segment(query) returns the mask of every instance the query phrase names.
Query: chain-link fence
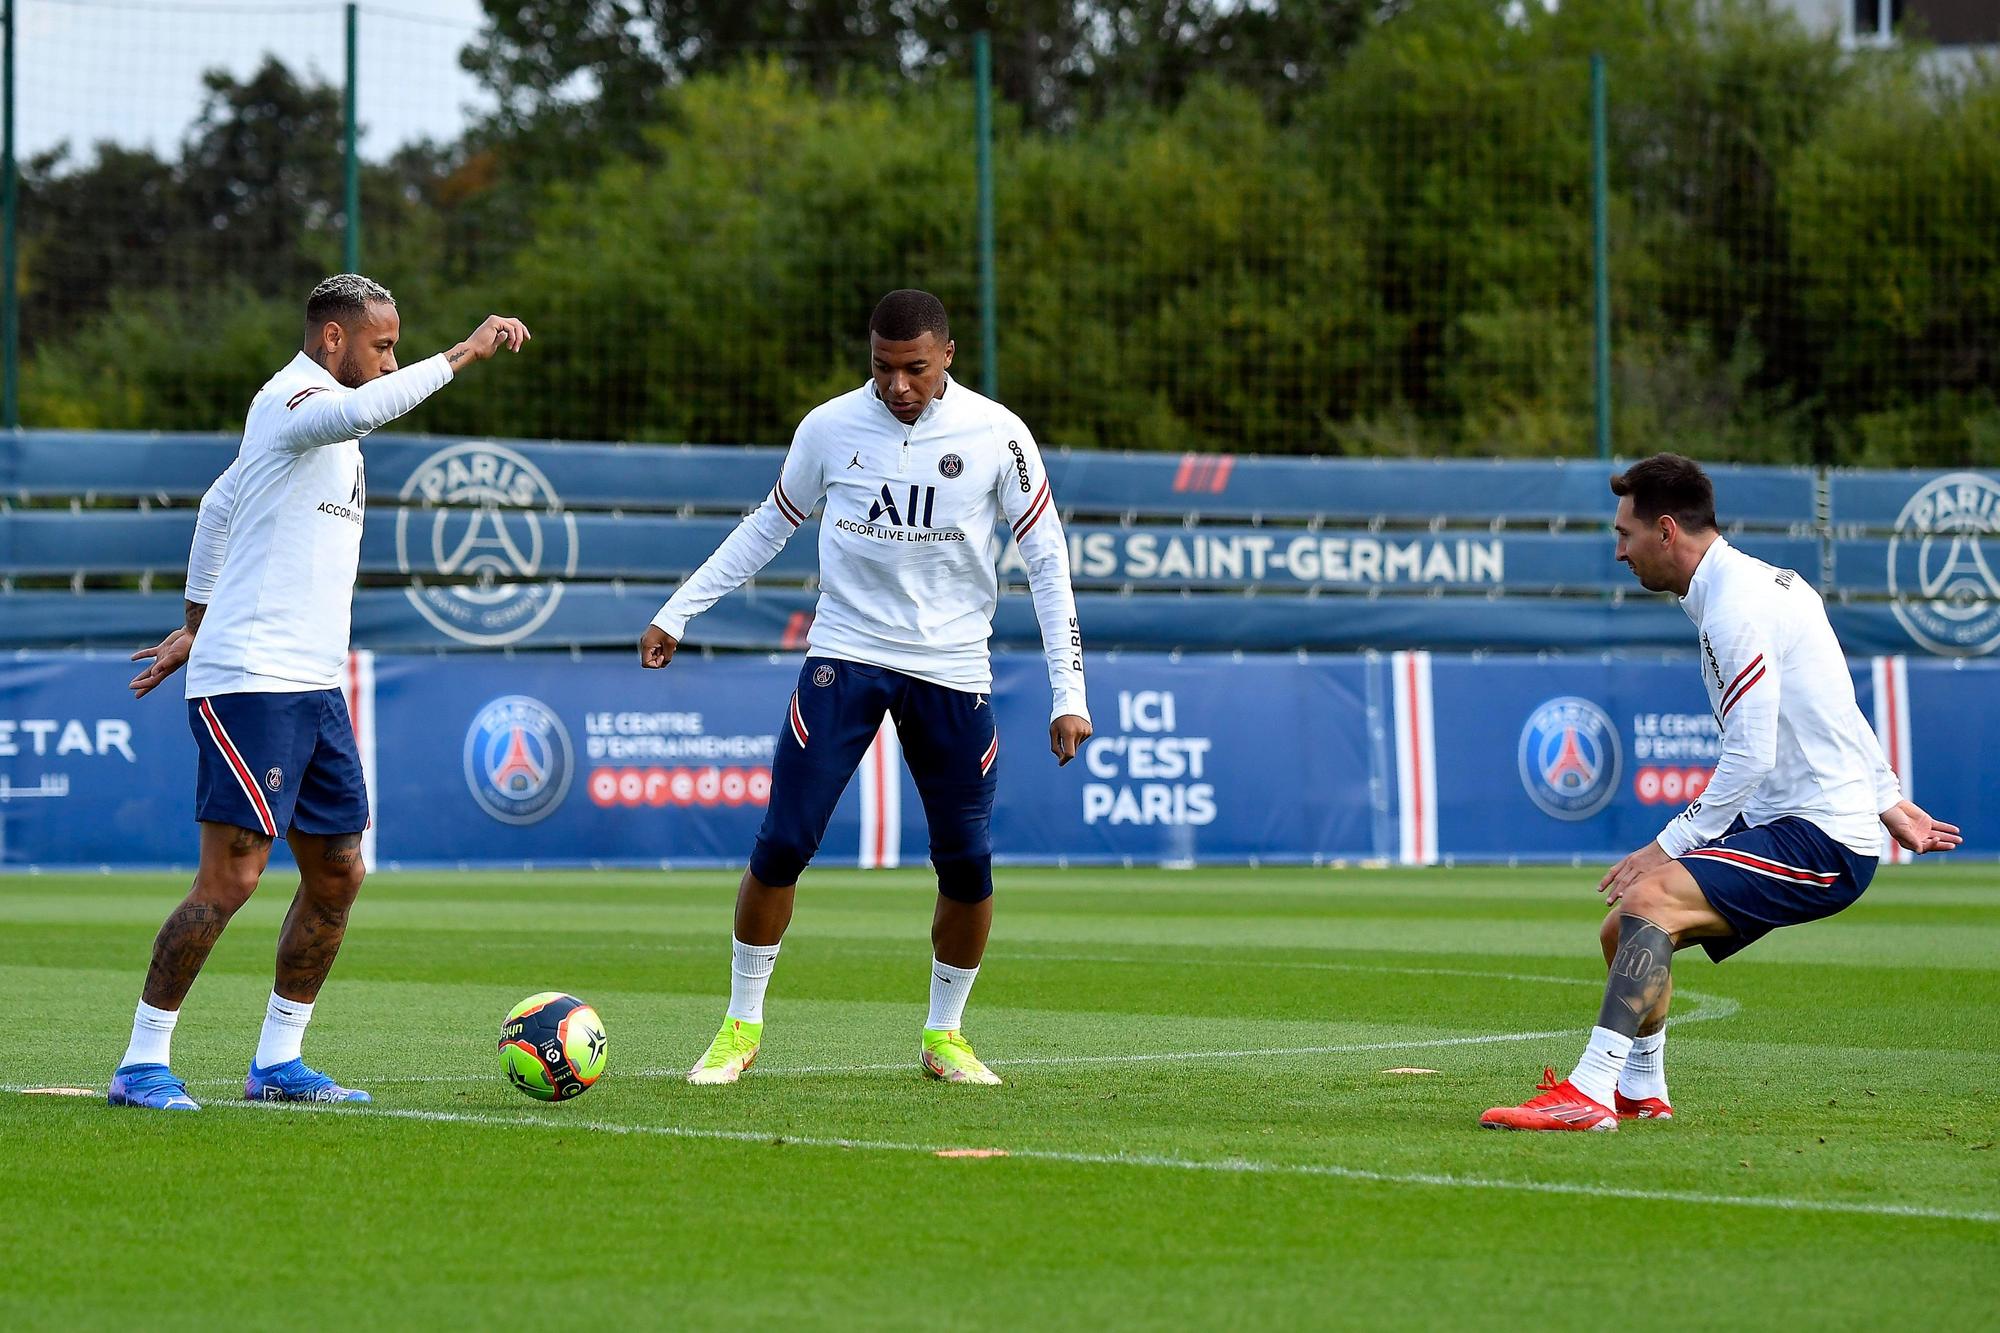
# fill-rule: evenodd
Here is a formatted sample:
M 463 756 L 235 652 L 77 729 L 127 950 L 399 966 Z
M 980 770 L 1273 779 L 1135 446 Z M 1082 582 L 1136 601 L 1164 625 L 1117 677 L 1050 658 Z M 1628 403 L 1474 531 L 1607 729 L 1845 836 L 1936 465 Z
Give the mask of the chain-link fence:
M 521 314 L 538 333 L 531 354 L 420 410 L 421 430 L 578 439 L 782 442 L 805 409 L 862 378 L 866 313 L 889 287 L 932 287 L 953 312 L 960 378 L 977 385 L 989 312 L 1001 396 L 1049 442 L 1110 448 L 1379 454 L 1589 454 L 1598 443 L 1591 51 L 1603 52 L 1609 440 L 1625 455 L 1669 447 L 1742 461 L 2000 463 L 2000 77 L 1975 65 L 1934 77 L 1918 52 L 1847 53 L 1758 4 L 1572 0 L 1552 12 L 1479 0 L 1411 0 L 1311 61 L 1246 42 L 1100 88 L 1080 65 L 1025 75 L 996 38 L 994 306 L 981 309 L 975 80 L 967 42 L 931 32 L 708 33 L 697 60 L 641 29 L 591 48 L 509 24 L 532 5 L 426 15 L 359 5 L 352 54 L 360 217 L 345 213 L 347 9 L 321 0 L 258 6 L 112 0 L 14 0 L 18 34 L 20 420 L 34 426 L 227 429 L 296 340 L 303 291 L 348 254 L 399 294 L 409 355 L 447 345 L 489 309 Z

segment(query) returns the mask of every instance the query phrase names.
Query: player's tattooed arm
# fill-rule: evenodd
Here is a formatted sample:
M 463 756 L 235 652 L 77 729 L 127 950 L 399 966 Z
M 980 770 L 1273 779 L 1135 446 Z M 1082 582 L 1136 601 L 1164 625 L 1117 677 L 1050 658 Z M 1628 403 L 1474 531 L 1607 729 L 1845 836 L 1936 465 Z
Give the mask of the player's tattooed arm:
M 136 698 L 142 697 L 176 672 L 188 660 L 194 639 L 205 615 L 206 605 L 188 600 L 185 604 L 184 625 L 168 634 L 159 644 L 135 652 L 130 660 L 148 662 L 147 666 L 127 684 Z
M 148 1005 L 177 1010 L 227 923 L 227 916 L 217 905 L 189 899 L 171 914 L 157 935 L 142 996 Z
M 456 372 L 474 363 L 488 359 L 504 348 L 518 353 L 532 335 L 520 320 L 492 314 L 466 339 L 446 352 L 447 362 Z
M 1628 914 L 1619 917 L 1619 942 L 1611 962 L 1605 994 L 1597 1025 L 1629 1036 L 1636 1035 L 1642 1023 L 1668 996 L 1671 980 L 1672 938 L 1663 928 L 1644 918 Z

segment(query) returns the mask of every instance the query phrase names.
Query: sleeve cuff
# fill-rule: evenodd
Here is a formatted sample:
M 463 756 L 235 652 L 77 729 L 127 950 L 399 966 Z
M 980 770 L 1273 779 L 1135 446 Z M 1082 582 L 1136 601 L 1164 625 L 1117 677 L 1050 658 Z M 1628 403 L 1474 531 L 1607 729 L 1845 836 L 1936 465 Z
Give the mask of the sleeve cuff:
M 1657 836 L 1656 841 L 1670 858 L 1677 859 L 1683 856 L 1697 845 L 1684 830 L 1684 821 L 1677 815 Z
M 1051 722 L 1063 716 L 1077 716 L 1083 718 L 1087 723 L 1091 721 L 1085 697 L 1080 693 L 1057 696 L 1050 717 Z
M 677 641 L 684 639 L 689 617 L 672 612 L 664 606 L 652 619 L 650 623 Z

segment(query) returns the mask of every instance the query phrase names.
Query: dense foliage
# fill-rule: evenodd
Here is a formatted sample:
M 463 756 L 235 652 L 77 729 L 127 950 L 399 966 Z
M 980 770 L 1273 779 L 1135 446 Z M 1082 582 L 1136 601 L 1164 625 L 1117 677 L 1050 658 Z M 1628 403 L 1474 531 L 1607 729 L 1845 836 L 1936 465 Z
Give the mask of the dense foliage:
M 1051 442 L 1126 448 L 1425 454 L 1577 454 L 1593 449 L 1589 52 L 1603 51 L 1608 68 L 1615 444 L 1625 454 L 1665 447 L 1742 460 L 2000 464 L 2000 76 L 1975 68 L 1943 77 L 1910 52 L 1848 55 L 1753 0 L 1568 0 L 1554 11 L 1491 0 L 1413 0 L 1403 5 L 1141 6 L 1151 24 L 1036 30 L 1077 6 L 999 6 L 1017 28 L 997 35 L 998 356 L 1002 395 Z M 961 377 L 978 382 L 973 108 L 963 34 L 979 5 L 734 5 L 726 32 L 679 3 L 555 5 L 503 4 L 465 58 L 496 91 L 502 109 L 456 143 L 412 145 L 364 172 L 365 268 L 398 291 L 410 356 L 444 346 L 490 308 L 521 314 L 538 332 L 532 355 L 422 409 L 422 429 L 574 438 L 782 441 L 803 409 L 862 378 L 861 330 L 871 301 L 892 285 L 932 286 L 955 314 Z M 25 420 L 32 425 L 226 429 L 295 341 L 302 289 L 340 257 L 339 95 L 273 62 L 241 84 L 220 73 L 177 161 L 111 147 L 29 163 L 24 201 Z

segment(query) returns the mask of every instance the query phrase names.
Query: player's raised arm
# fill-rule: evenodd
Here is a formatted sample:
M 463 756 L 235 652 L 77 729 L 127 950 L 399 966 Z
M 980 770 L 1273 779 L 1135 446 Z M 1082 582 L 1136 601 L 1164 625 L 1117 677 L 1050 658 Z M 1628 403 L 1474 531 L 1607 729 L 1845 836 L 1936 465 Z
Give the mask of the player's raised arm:
M 1019 551 L 1027 570 L 1052 689 L 1051 751 L 1065 765 L 1091 733 L 1084 679 L 1080 628 L 1076 610 L 1066 541 L 1049 480 L 1035 441 L 1018 418 L 1009 424 L 1016 428 L 1006 443 L 1010 466 L 1003 469 L 999 480 L 1001 509 L 1013 529 Z
M 764 569 L 816 507 L 824 494 L 824 470 L 818 445 L 809 423 L 801 423 L 772 490 L 670 598 L 643 632 L 640 648 L 641 666 L 656 670 L 667 665 L 685 634 L 687 622 Z
M 532 335 L 518 318 L 491 315 L 464 341 L 415 365 L 399 370 L 395 353 L 400 336 L 400 318 L 392 296 L 379 285 L 359 275 L 342 274 L 323 282 L 308 302 L 304 354 L 326 371 L 329 382 L 309 385 L 287 396 L 274 438 L 278 449 L 295 453 L 361 437 L 408 412 L 450 382 L 456 374 L 504 349 L 517 352 Z

